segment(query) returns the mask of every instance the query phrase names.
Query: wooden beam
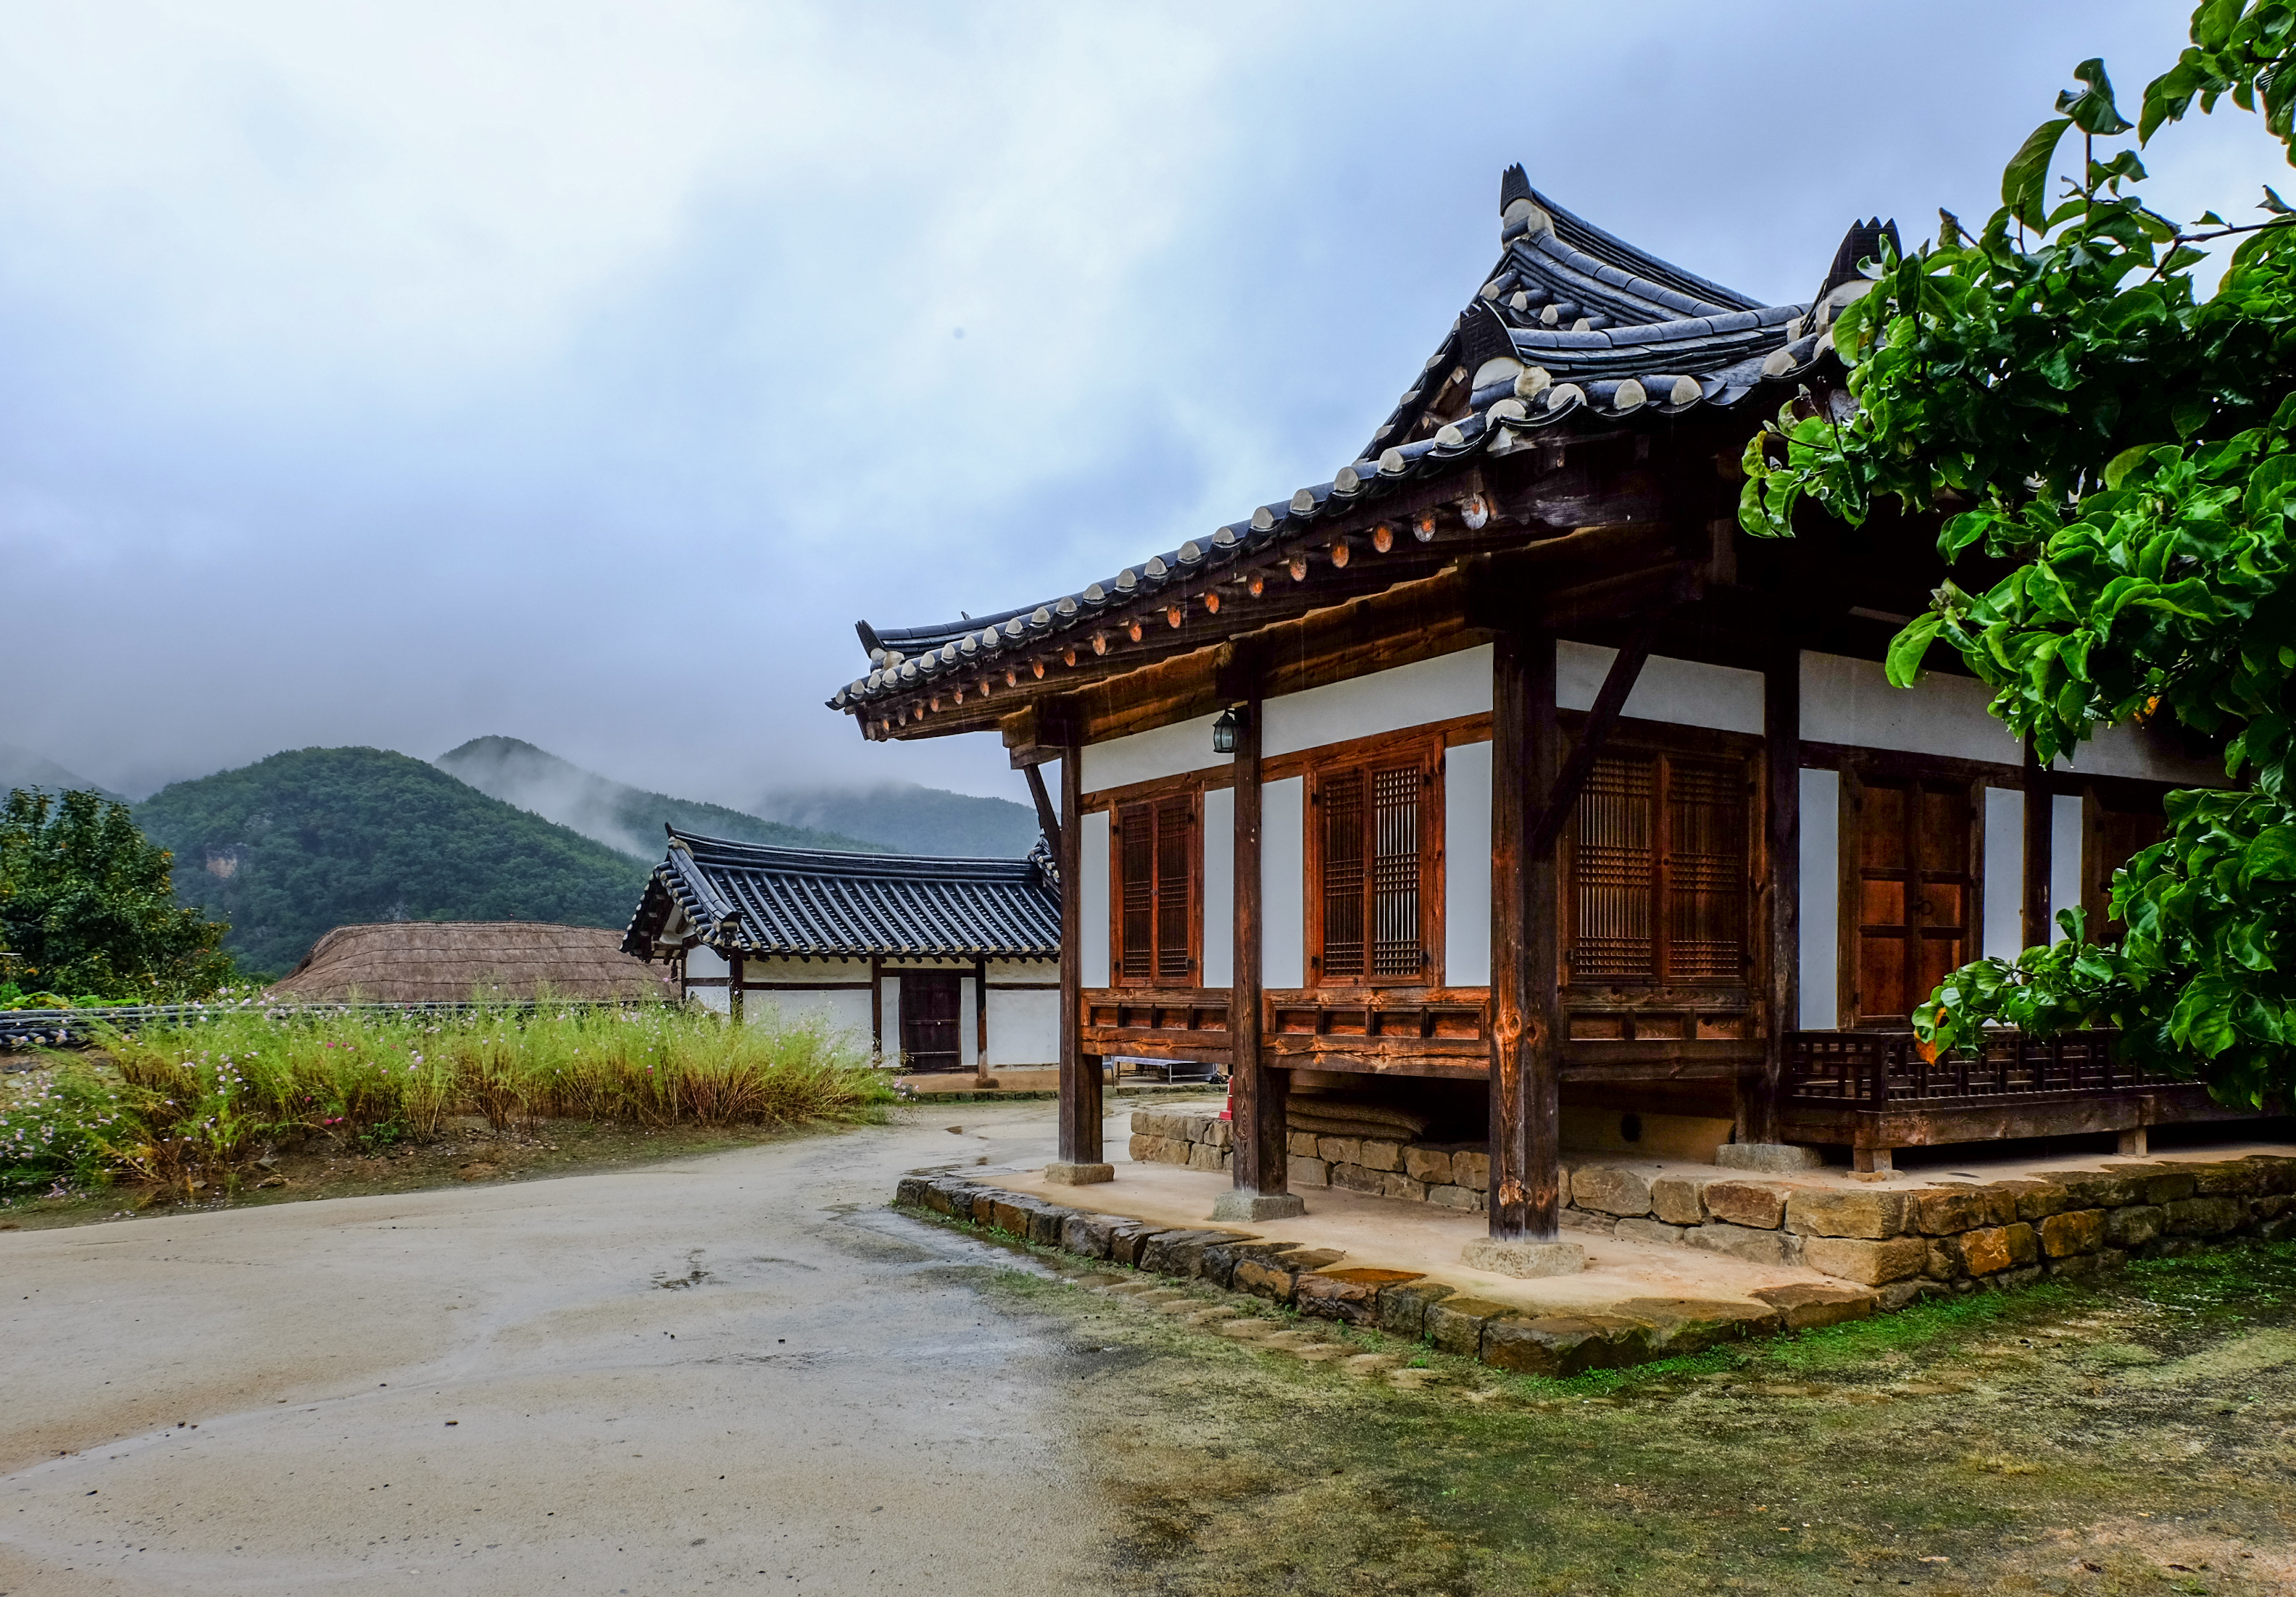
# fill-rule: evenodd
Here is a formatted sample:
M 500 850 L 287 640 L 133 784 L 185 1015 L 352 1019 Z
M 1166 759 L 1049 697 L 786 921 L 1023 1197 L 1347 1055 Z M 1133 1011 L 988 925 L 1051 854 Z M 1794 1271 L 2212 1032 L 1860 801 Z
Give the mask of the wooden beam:
M 1233 1183 L 1240 1191 L 1272 1197 L 1288 1192 L 1286 1094 L 1290 1072 L 1271 1068 L 1262 1045 L 1263 978 L 1261 700 L 1255 690 L 1245 700 L 1238 726 L 1234 766 L 1232 970 L 1228 1020 L 1231 1093 L 1234 1118 Z
M 1103 1161 L 1103 1082 L 1099 1058 L 1085 1054 L 1081 1033 L 1084 1013 L 1081 995 L 1081 872 L 1082 737 L 1072 718 L 1064 729 L 1060 864 L 1062 910 L 1060 975 L 1059 1101 L 1058 1134 L 1059 1159 L 1064 1166 L 1099 1166 Z
M 1554 792 L 1559 734 L 1555 698 L 1555 642 L 1552 634 L 1507 632 L 1496 640 L 1493 689 L 1491 991 L 1488 1224 L 1494 1241 L 1554 1241 L 1558 1224 L 1559 1077 L 1555 1030 L 1557 969 L 1555 873 L 1551 854 L 1542 859 L 1532 847 L 1532 794 Z
M 2049 946 L 2052 924 L 2053 821 L 2054 798 L 2046 771 L 2029 737 L 2025 744 L 2021 926 L 2021 938 L 2027 947 Z
M 1533 859 L 1551 859 L 1554 844 L 1581 794 L 1607 737 L 1617 723 L 1662 626 L 1675 608 L 1669 605 L 1646 610 L 1624 646 L 1618 651 L 1576 744 L 1529 828 L 1529 847 Z
M 1041 831 L 1055 858 L 1062 857 L 1061 822 L 1054 809 L 1038 766 L 1031 764 L 1023 767 Z
M 1791 641 L 1779 645 L 1764 666 L 1765 708 L 1767 942 L 1767 1017 L 1762 1078 L 1752 1102 L 1747 1104 L 1742 1141 L 1775 1142 L 1776 1100 L 1784 1079 L 1787 1033 L 1799 1028 L 1799 964 L 1800 705 L 1800 648 Z

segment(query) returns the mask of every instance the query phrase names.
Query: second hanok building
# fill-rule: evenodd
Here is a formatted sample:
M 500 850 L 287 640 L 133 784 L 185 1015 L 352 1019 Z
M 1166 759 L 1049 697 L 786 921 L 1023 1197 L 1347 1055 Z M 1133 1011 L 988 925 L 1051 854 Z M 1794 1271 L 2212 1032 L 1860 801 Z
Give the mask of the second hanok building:
M 2070 768 L 2038 769 L 1988 708 L 1988 690 L 1942 658 L 1911 692 L 1885 684 L 1884 646 L 1944 577 L 1931 523 L 1880 514 L 1857 530 L 1813 517 L 1792 541 L 1751 540 L 1734 517 L 1748 436 L 1789 402 L 1848 414 L 1829 323 L 1864 287 L 1884 229 L 1854 226 L 1807 303 L 1767 306 L 1658 260 L 1535 193 L 1516 167 L 1501 185 L 1501 257 L 1365 447 L 1323 481 L 1078 590 L 999 614 L 930 627 L 861 629 L 871 668 L 829 701 L 874 741 L 996 731 L 1020 766 L 1060 763 L 1063 953 L 1062 1167 L 1068 1179 L 1102 1179 L 1100 1056 L 1199 1058 L 1234 1070 L 1236 1217 L 1287 1210 L 1286 1091 L 1404 1104 L 1489 1146 L 1489 1229 L 1502 1243 L 1554 1237 L 1559 1142 L 1706 1158 L 1730 1142 L 1847 1144 L 1871 1167 L 1906 1143 L 2141 1128 L 2194 1109 L 2195 1091 L 2134 1079 L 2099 1039 L 2002 1044 L 1977 1061 L 1923 1062 L 1906 1030 L 1911 1007 L 1958 963 L 2051 936 L 2053 909 L 2085 902 L 2097 921 L 2111 871 L 2158 831 L 2165 787 L 2223 780 L 2206 753 L 2121 732 L 2097 738 Z

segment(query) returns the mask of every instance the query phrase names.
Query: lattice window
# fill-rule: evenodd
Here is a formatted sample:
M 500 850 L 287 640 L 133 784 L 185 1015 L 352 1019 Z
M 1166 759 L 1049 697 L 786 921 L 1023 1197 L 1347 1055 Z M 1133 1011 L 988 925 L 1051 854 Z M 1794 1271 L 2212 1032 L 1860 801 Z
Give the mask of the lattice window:
M 1429 833 L 1432 820 L 1433 755 L 1423 749 L 1405 754 L 1316 772 L 1313 789 L 1316 923 L 1312 951 L 1314 978 L 1325 982 L 1393 981 L 1416 983 L 1431 979 L 1432 844 Z
M 1621 751 L 1599 758 L 1574 812 L 1571 837 L 1568 980 L 1578 984 L 1739 983 L 1748 970 L 1748 774 L 1741 762 L 1658 752 Z
M 1195 966 L 1198 831 L 1193 795 L 1119 807 L 1115 820 L 1115 969 L 1119 980 L 1134 983 L 1185 984 L 1193 981 Z

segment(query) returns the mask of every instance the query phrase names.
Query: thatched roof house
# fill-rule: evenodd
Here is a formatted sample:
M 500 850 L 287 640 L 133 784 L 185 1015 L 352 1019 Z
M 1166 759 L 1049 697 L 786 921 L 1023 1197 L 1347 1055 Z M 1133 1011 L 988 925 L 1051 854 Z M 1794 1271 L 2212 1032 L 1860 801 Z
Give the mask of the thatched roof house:
M 322 937 L 301 962 L 271 990 L 277 997 L 319 1002 L 357 1000 L 390 1003 L 461 1002 L 478 996 L 526 1000 L 543 991 L 554 997 L 581 999 L 673 998 L 676 990 L 660 970 L 620 952 L 621 933 L 611 930 L 529 921 L 402 921 L 337 927 Z

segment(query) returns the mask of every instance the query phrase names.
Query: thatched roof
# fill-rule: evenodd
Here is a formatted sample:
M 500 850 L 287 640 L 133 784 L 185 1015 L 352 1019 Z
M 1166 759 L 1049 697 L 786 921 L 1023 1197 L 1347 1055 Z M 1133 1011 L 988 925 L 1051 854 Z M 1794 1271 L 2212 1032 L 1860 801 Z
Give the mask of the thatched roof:
M 555 998 L 595 999 L 675 997 L 663 971 L 619 952 L 620 933 L 611 930 L 527 921 L 404 921 L 338 927 L 324 935 L 299 964 L 271 989 L 277 997 L 321 1002 L 357 999 L 391 1003 L 462 1002 L 478 996 L 525 1000 L 544 990 Z

